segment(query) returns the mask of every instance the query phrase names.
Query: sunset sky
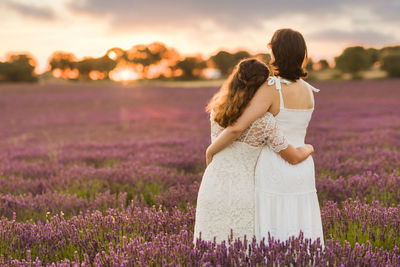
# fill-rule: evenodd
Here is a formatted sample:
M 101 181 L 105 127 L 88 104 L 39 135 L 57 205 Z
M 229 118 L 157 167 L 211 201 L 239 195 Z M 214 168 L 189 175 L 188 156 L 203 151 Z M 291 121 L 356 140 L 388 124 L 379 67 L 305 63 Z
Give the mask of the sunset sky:
M 0 56 L 2 60 L 8 52 L 30 52 L 39 62 L 39 71 L 43 71 L 52 52 L 59 50 L 73 52 L 79 58 L 86 56 L 103 56 L 108 48 L 117 47 L 127 49 L 136 44 L 160 41 L 186 55 L 202 53 L 206 57 L 221 49 L 232 51 L 241 48 L 254 52 L 268 52 L 266 45 L 277 28 L 288 27 L 298 30 L 304 34 L 309 48 L 309 55 L 315 59 L 326 58 L 330 60 L 341 52 L 343 48 L 349 45 L 360 44 L 377 47 L 400 44 L 400 0 L 356 0 L 352 1 L 338 0 L 278 1 L 256 0 L 241 1 L 235 0 L 151 0 L 147 1 L 129 0 L 13 0 L 0 0 Z

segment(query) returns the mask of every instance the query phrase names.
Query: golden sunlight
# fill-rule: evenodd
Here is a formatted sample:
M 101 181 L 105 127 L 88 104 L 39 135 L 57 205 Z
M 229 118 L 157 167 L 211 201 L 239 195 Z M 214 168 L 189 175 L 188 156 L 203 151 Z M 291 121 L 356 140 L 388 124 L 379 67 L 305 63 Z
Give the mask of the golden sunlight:
M 108 53 L 108 57 L 113 60 L 116 60 L 118 57 L 117 53 L 113 51 L 111 51 Z
M 112 71 L 110 72 L 109 76 L 111 80 L 116 81 L 131 81 L 139 79 L 141 76 L 139 73 L 135 72 L 132 68 L 128 67 L 124 66 L 126 67 L 118 67 Z
M 94 70 L 96 71 L 91 71 L 89 74 L 89 76 L 91 80 L 95 80 L 104 79 L 105 77 L 105 73 L 101 72 Z

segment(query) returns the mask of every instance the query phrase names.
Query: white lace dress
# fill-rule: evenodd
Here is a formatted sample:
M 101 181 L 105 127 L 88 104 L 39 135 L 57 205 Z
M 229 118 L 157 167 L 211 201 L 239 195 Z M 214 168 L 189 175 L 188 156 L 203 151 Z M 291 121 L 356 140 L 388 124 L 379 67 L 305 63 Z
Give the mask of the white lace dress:
M 288 146 L 286 139 L 281 133 L 277 126 L 275 119 L 271 113 L 267 112 L 266 114 L 255 121 L 242 133 L 236 141 L 220 152 L 216 154 L 204 173 L 198 194 L 194 233 L 194 242 L 201 235 L 202 240 L 213 240 L 215 236 L 217 242 L 227 239 L 232 230 L 234 238 L 243 238 L 246 234 L 247 238 L 253 238 L 255 224 L 254 219 L 255 211 L 254 184 L 255 166 L 260 153 L 263 146 L 267 145 L 272 151 L 278 152 Z M 222 132 L 224 128 L 220 127 L 216 122 L 211 119 L 211 136 L 212 142 Z
M 311 156 L 301 163 L 296 165 L 291 165 L 272 150 L 266 146 L 262 150 L 257 162 L 255 174 L 255 194 L 256 198 L 255 221 L 255 234 L 258 241 L 264 237 L 268 240 L 268 234 L 282 241 L 286 240 L 293 235 L 297 236 L 303 230 L 304 237 L 314 239 L 320 238 L 323 245 L 323 234 L 320 210 L 315 184 L 315 174 L 313 158 Z M 275 118 L 280 129 L 285 135 L 289 143 L 296 147 L 303 146 L 307 128 L 313 112 L 313 108 L 304 110 L 290 109 L 285 108 L 284 101 L 281 90 L 281 82 L 290 83 L 289 81 L 283 80 L 275 77 L 269 78 L 269 85 L 275 85 L 280 95 L 280 111 Z M 310 90 L 315 91 L 319 90 L 308 84 Z M 305 82 L 301 80 L 297 82 Z

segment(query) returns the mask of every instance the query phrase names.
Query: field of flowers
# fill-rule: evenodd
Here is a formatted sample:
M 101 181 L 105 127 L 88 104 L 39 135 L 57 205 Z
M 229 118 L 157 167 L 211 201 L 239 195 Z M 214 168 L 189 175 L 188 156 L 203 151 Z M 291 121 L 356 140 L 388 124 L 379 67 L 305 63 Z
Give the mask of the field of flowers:
M 197 192 L 205 166 L 204 152 L 210 141 L 208 116 L 204 111 L 205 103 L 218 88 L 180 88 L 149 86 L 125 87 L 121 85 L 49 84 L 28 85 L 24 84 L 0 84 L 0 265 L 42 266 L 54 263 L 60 266 L 80 265 L 111 266 L 151 265 L 222 266 L 286 265 L 377 266 L 400 265 L 400 80 L 383 80 L 379 81 L 337 81 L 314 83 L 322 91 L 316 95 L 316 107 L 306 141 L 314 145 L 318 195 L 320 200 L 326 247 L 322 249 L 319 243 L 295 237 L 284 243 L 271 239 L 257 244 L 250 236 L 248 240 L 228 240 L 222 244 L 200 241 L 194 247 L 192 240 Z

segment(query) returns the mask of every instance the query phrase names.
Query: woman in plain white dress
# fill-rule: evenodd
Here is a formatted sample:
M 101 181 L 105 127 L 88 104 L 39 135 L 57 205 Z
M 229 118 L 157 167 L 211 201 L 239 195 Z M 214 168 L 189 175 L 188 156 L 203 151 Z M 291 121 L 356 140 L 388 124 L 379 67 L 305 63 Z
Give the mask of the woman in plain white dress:
M 281 240 L 285 240 L 294 235 L 297 236 L 301 230 L 306 238 L 310 238 L 314 239 L 320 238 L 323 244 L 323 236 L 320 211 L 315 185 L 315 180 L 314 163 L 312 157 L 307 158 L 304 162 L 294 166 L 281 159 L 275 152 L 268 147 L 264 147 L 258 159 L 255 175 L 255 206 L 255 234 L 258 240 L 264 237 L 267 238 L 269 233 L 274 237 Z M 305 109 L 289 109 L 284 106 L 284 99 L 282 96 L 282 82 L 289 85 L 292 83 L 281 78 L 274 77 L 270 78 L 271 84 L 275 84 L 276 88 L 281 96 L 280 112 L 275 116 L 278 126 L 285 135 L 288 141 L 296 147 L 304 145 L 304 141 L 307 127 L 312 115 L 313 108 Z M 309 85 L 310 93 L 317 90 Z M 297 81 L 300 83 L 306 83 L 303 81 Z
M 265 112 L 237 137 L 235 141 L 215 156 L 206 169 L 198 193 L 194 234 L 194 242 L 200 235 L 203 240 L 211 240 L 215 238 L 217 242 L 228 239 L 232 229 L 233 238 L 253 238 L 255 226 L 254 179 L 256 162 L 264 144 L 290 162 L 297 163 L 306 159 L 314 151 L 311 145 L 305 145 L 297 149 L 287 143 L 286 138 L 279 131 L 275 119 L 271 113 Z M 210 112 L 211 128 L 211 137 L 213 142 L 227 126 L 232 125 L 241 114 L 259 88 L 268 79 L 269 71 L 265 64 L 255 59 L 247 59 L 240 62 L 228 80 L 210 102 L 208 108 Z
M 256 165 L 255 178 L 255 234 L 258 240 L 271 236 L 282 241 L 287 240 L 290 236 L 297 235 L 302 231 L 305 237 L 315 240 L 319 238 L 323 245 L 323 232 L 319 205 L 315 185 L 315 178 L 314 163 L 311 157 L 307 158 L 304 162 L 296 165 L 289 164 L 266 145 L 262 150 Z M 271 77 L 259 89 L 248 107 L 234 125 L 227 127 L 224 131 L 207 149 L 207 157 L 211 157 L 235 139 L 237 135 L 241 135 L 241 130 L 251 124 L 257 116 L 267 110 L 274 115 L 278 126 L 287 138 L 288 142 L 296 146 L 303 146 L 306 132 L 314 107 L 313 91 L 318 91 L 300 78 L 307 76 L 303 68 L 307 59 L 307 48 L 303 37 L 299 32 L 288 29 L 282 29 L 275 32 L 270 44 L 272 51 L 272 64 L 276 77 Z

